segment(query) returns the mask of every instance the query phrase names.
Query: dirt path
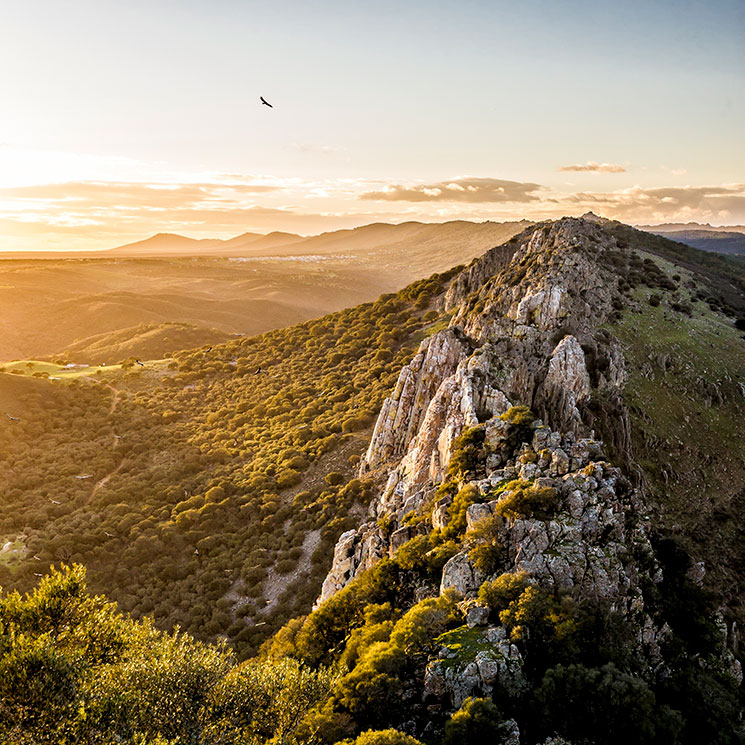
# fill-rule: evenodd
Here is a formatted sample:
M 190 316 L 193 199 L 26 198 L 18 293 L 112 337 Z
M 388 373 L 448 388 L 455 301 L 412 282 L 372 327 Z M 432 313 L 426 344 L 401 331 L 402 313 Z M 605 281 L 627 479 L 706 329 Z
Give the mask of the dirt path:
M 111 404 L 108 414 L 110 416 L 115 412 L 116 408 L 121 400 L 121 391 L 110 384 L 106 383 L 105 386 L 111 390 L 113 394 L 113 398 Z
M 95 483 L 86 503 L 92 502 L 99 490 L 105 486 L 113 476 L 119 472 L 128 461 L 124 457 L 116 467 L 97 482 Z M 117 407 L 121 400 L 121 391 L 108 383 L 102 383 L 111 391 L 113 395 L 108 414 L 109 417 L 115 412 Z M 112 449 L 115 449 L 120 439 L 119 435 L 113 433 Z
M 123 468 L 127 461 L 126 459 L 123 459 L 115 469 L 110 472 L 95 484 L 87 501 L 89 503 L 93 500 L 100 489 L 107 484 L 109 480 Z

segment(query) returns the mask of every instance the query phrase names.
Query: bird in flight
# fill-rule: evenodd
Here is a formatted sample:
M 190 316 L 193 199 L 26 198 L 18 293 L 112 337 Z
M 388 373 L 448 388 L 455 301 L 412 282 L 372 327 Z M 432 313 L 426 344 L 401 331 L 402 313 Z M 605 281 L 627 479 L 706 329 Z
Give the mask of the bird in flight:
M 145 366 L 139 359 L 135 359 L 136 363 L 140 366 Z
M 12 416 L 6 412 L 6 415 L 10 420 L 15 421 L 20 421 L 20 418 Z
M 263 96 L 260 96 L 261 103 L 271 108 L 273 108 L 273 105 L 269 103 L 265 100 Z

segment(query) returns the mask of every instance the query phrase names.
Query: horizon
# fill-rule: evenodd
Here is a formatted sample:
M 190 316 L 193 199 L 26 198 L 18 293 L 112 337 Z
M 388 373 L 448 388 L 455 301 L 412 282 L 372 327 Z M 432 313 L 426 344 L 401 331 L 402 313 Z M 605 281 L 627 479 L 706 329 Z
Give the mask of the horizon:
M 304 240 L 346 231 L 352 231 L 376 225 L 399 226 L 409 224 L 434 225 L 444 225 L 454 222 L 466 222 L 472 224 L 484 224 L 488 223 L 503 224 L 524 222 L 529 223 L 539 223 L 543 220 L 526 217 L 512 220 L 507 219 L 500 221 L 487 219 L 483 220 L 467 220 L 456 217 L 440 221 L 404 220 L 397 222 L 385 222 L 377 221 L 334 230 L 324 230 L 314 233 L 296 233 L 280 230 L 269 230 L 264 233 L 250 230 L 224 236 L 192 236 L 182 232 L 159 231 L 123 244 L 98 248 L 75 248 L 51 250 L 43 248 L 33 249 L 0 249 L 0 256 L 10 254 L 59 254 L 63 256 L 69 254 L 87 254 L 106 253 L 110 251 L 144 243 L 160 237 L 183 238 L 194 241 L 204 241 L 227 242 L 245 235 L 255 235 L 258 239 L 276 234 L 285 233 L 291 237 L 297 237 Z M 632 227 L 640 230 L 677 225 L 687 227 L 692 230 L 710 228 L 714 231 L 729 227 L 735 232 L 743 232 L 734 229 L 745 227 L 739 224 L 717 225 L 711 223 L 689 222 L 685 223 L 669 222 L 644 224 L 624 223 Z M 581 218 L 588 214 L 605 219 L 605 215 L 598 215 L 591 212 L 580 214 L 570 214 L 549 219 L 553 221 L 565 218 Z
M 105 250 L 163 232 L 197 238 L 228 238 L 244 232 L 288 232 L 308 236 L 375 223 L 544 220 L 593 211 L 633 225 L 694 222 L 725 226 L 745 223 L 745 95 L 745 7 L 734 0 L 610 4 L 576 0 L 557 6 L 537 0 L 515 6 L 505 2 L 383 4 L 375 9 L 333 1 L 314 7 L 292 0 L 279 7 L 222 0 L 217 4 L 133 1 L 125 7 L 75 0 L 63 6 L 42 0 L 32 8 L 18 3 L 9 9 L 0 33 L 0 79 L 7 107 L 0 128 L 0 252 Z

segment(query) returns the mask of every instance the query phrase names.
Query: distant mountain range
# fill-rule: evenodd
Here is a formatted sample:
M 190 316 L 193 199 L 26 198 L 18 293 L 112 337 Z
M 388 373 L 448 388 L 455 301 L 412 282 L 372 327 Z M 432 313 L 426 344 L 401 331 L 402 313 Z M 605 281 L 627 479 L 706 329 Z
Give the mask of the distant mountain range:
M 458 246 L 473 257 L 535 223 L 528 220 L 505 222 L 473 222 L 458 220 L 441 223 L 405 222 L 400 224 L 376 223 L 309 236 L 277 231 L 266 234 L 246 232 L 229 239 L 196 239 L 172 233 L 159 233 L 143 240 L 104 250 L 68 253 L 58 252 L 7 252 L 0 255 L 6 258 L 60 258 L 64 256 L 79 258 L 200 256 L 204 257 L 251 258 L 302 256 L 338 256 L 353 253 L 360 259 L 372 259 L 387 255 L 399 263 L 406 258 L 419 259 L 440 253 L 445 246 Z M 745 225 L 717 226 L 692 222 L 637 226 L 641 230 L 656 234 L 703 250 L 729 254 L 745 254 Z M 442 263 L 442 269 L 462 260 L 464 251 L 457 250 Z
M 264 235 L 247 232 L 230 239 L 193 239 L 175 234 L 161 233 L 139 242 L 128 244 L 103 252 L 107 255 L 136 256 L 165 256 L 188 255 L 235 257 L 246 256 L 333 255 L 354 250 L 374 253 L 406 242 L 407 251 L 416 243 L 434 248 L 433 243 L 439 244 L 457 237 L 465 239 L 485 239 L 484 248 L 491 237 L 504 239 L 504 226 L 528 227 L 533 222 L 524 220 L 511 223 L 453 221 L 445 223 L 408 222 L 399 224 L 376 223 L 352 229 L 334 231 L 307 237 L 285 232 L 274 232 Z M 664 236 L 669 239 L 703 250 L 727 254 L 745 254 L 745 225 L 721 226 L 691 222 L 639 226 L 639 229 Z
M 692 223 L 672 223 L 650 226 L 640 226 L 639 229 L 660 235 L 670 239 L 702 250 L 725 254 L 745 255 L 745 225 L 723 226 L 712 226 L 708 224 Z
M 502 223 L 489 221 L 473 222 L 459 220 L 442 223 L 407 222 L 399 224 L 375 223 L 352 229 L 339 230 L 306 237 L 284 232 L 274 232 L 264 235 L 248 232 L 227 240 L 215 239 L 194 239 L 170 233 L 161 233 L 139 242 L 124 245 L 96 254 L 102 256 L 152 257 L 179 256 L 252 257 L 281 256 L 337 256 L 352 253 L 367 257 L 383 252 L 400 256 L 403 248 L 407 255 L 425 252 L 429 255 L 447 245 L 475 244 L 474 256 L 534 223 L 526 220 Z M 461 252 L 451 258 L 456 262 L 462 260 L 463 256 Z

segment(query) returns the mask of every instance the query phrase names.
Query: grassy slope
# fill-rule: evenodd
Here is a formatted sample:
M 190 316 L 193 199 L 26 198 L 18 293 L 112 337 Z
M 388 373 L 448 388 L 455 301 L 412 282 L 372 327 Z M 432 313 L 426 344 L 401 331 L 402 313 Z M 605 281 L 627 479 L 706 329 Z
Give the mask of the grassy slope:
M 231 334 L 211 328 L 190 324 L 172 323 L 154 324 L 150 323 L 131 327 L 108 333 L 98 334 L 77 341 L 64 350 L 64 358 L 80 363 L 94 364 L 103 360 L 120 361 L 130 358 L 154 359 L 178 350 L 214 345 L 228 341 Z
M 742 600 L 745 564 L 745 543 L 739 525 L 745 502 L 745 388 L 745 342 L 730 318 L 695 297 L 701 293 L 710 294 L 702 275 L 660 258 L 659 251 L 653 260 L 670 276 L 681 276 L 677 299 L 692 304 L 691 316 L 672 309 L 673 293 L 654 291 L 663 298 L 657 308 L 649 304 L 650 288 L 636 288 L 639 312 L 626 312 L 622 320 L 612 328 L 625 347 L 629 377 L 624 393 L 632 417 L 635 458 L 644 469 L 652 495 L 658 506 L 660 524 L 685 540 L 695 560 L 706 561 L 707 583 L 742 619 L 745 609 Z M 690 254 L 681 263 L 690 266 Z

